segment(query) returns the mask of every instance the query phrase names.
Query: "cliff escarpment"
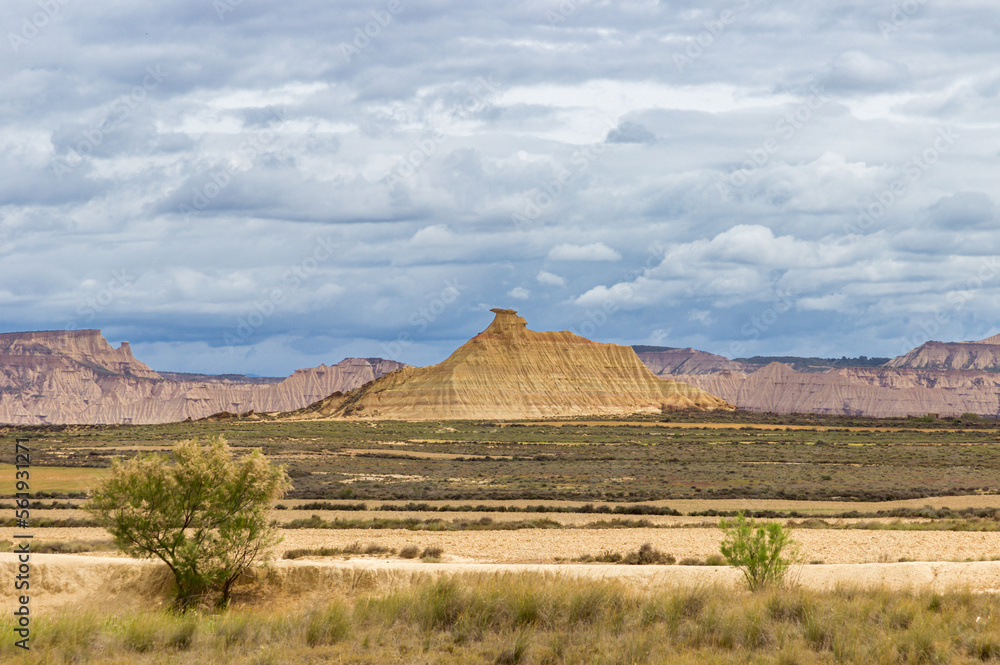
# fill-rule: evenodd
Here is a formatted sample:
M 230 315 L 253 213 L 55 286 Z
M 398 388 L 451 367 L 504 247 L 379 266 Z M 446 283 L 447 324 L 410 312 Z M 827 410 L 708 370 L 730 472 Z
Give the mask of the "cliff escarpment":
M 284 380 L 208 377 L 189 380 L 178 380 L 159 374 L 133 357 L 129 344 L 125 341 L 115 350 L 97 330 L 0 333 L 0 423 L 19 425 L 57 424 L 151 424 L 201 418 L 219 412 L 272 412 L 298 409 L 337 391 L 351 390 L 404 365 L 395 361 L 351 358 L 332 365 L 298 370 Z
M 706 362 L 711 355 L 689 350 L 674 350 L 673 359 L 658 375 L 691 383 L 730 402 L 739 408 L 755 411 L 782 413 L 817 413 L 883 417 L 921 416 L 928 413 L 951 417 L 967 413 L 988 416 L 1000 416 L 1000 335 L 976 342 L 929 342 L 880 366 L 841 367 L 824 371 L 797 371 L 785 363 L 774 362 L 757 369 L 746 363 L 737 363 L 737 368 L 727 368 L 718 361 Z M 660 359 L 639 354 L 654 369 L 665 365 Z M 692 366 L 703 371 L 691 371 Z

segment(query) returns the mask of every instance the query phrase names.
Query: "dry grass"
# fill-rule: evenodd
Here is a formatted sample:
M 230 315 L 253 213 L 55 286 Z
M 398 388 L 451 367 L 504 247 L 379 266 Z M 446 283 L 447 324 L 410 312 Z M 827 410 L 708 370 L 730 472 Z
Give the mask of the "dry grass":
M 107 469 L 86 468 L 78 467 L 32 466 L 30 470 L 31 486 L 34 492 L 41 491 L 63 493 L 85 492 L 99 483 L 108 473 Z M 13 496 L 15 492 L 15 479 L 14 466 L 10 464 L 0 464 L 0 495 L 7 496 Z
M 74 554 L 88 552 L 117 552 L 117 547 L 112 540 L 86 540 L 64 541 L 40 541 L 30 543 L 30 552 L 36 554 L 50 553 L 67 554 Z M 2 542 L 0 546 L 0 552 L 10 552 L 15 551 L 13 542 Z
M 0 661 L 31 663 L 248 663 L 254 665 L 309 662 L 452 663 L 777 663 L 967 663 L 1000 662 L 1000 618 L 992 597 L 964 592 L 894 591 L 842 588 L 828 593 L 785 588 L 758 594 L 704 586 L 646 593 L 611 582 L 557 579 L 526 575 L 485 575 L 460 578 L 445 577 L 390 592 L 330 598 L 320 606 L 284 608 L 235 608 L 226 614 L 196 613 L 181 615 L 152 610 L 126 613 L 64 610 L 35 617 L 31 652 L 16 650 L 9 638 L 0 643 Z M 0 632 L 11 635 L 11 616 L 0 617 Z

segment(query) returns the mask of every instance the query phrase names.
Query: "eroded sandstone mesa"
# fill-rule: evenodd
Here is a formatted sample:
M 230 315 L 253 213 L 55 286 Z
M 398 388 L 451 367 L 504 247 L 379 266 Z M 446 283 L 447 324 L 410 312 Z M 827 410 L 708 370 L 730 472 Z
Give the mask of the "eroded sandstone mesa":
M 290 417 L 300 418 L 345 417 L 426 419 L 522 418 L 660 412 L 663 408 L 732 409 L 729 404 L 692 385 L 656 378 L 629 347 L 593 342 L 568 331 L 540 332 L 528 329 L 525 319 L 511 309 L 492 309 L 496 317 L 489 326 L 436 366 L 402 368 L 345 395 L 334 395 Z
M 1000 417 L 1000 335 L 974 342 L 928 342 L 878 367 L 844 367 L 821 372 L 800 372 L 783 363 L 773 362 L 756 370 L 747 365 L 730 368 L 719 367 L 712 371 L 692 371 L 692 362 L 675 363 L 657 374 L 696 385 L 727 400 L 739 408 L 776 413 L 817 413 L 883 417 L 919 416 L 930 413 L 951 417 L 967 413 Z M 644 355 L 643 359 L 657 366 L 665 364 Z
M 724 371 L 737 371 L 742 369 L 742 365 L 722 356 L 696 350 L 692 348 L 674 348 L 643 346 L 632 346 L 641 361 L 657 375 L 690 374 L 709 374 Z
M 189 418 L 198 419 L 218 412 L 287 411 L 303 407 L 335 391 L 350 390 L 400 367 L 401 363 L 377 358 L 344 360 L 334 365 L 298 370 L 285 380 L 241 378 L 199 377 L 188 380 L 175 380 L 173 375 L 161 375 L 134 357 L 128 342 L 123 342 L 117 350 L 96 330 L 6 333 L 0 335 L 0 423 L 22 425 L 127 423 L 144 424 L 180 421 Z
M 956 342 L 944 342 L 930 341 L 887 363 L 887 367 L 919 369 L 971 370 L 1000 371 L 1000 334 L 980 341 Z
M 119 375 L 155 379 L 161 378 L 156 372 L 133 356 L 128 342 L 124 342 L 115 350 L 103 337 L 98 330 L 79 330 L 75 331 L 45 331 L 6 333 L 0 334 L 0 388 L 16 387 L 24 383 L 30 383 L 46 373 L 86 368 L 102 370 Z

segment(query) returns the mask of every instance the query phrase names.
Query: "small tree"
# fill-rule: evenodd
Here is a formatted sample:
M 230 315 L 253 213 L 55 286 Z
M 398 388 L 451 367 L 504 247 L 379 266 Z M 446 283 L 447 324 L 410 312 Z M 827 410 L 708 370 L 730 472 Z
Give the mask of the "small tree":
M 730 565 L 737 567 L 741 570 L 751 591 L 756 591 L 775 583 L 781 584 L 789 566 L 798 560 L 798 545 L 779 522 L 768 522 L 759 526 L 752 518 L 747 519 L 741 511 L 733 521 L 721 519 L 718 526 L 724 531 L 724 538 L 719 550 Z
M 268 518 L 268 510 L 291 486 L 284 467 L 271 465 L 258 450 L 237 463 L 222 436 L 210 440 L 204 448 L 195 439 L 182 442 L 173 447 L 171 464 L 161 455 L 140 455 L 123 464 L 117 460 L 113 463 L 110 476 L 94 491 L 85 507 L 112 535 L 117 546 L 130 556 L 161 559 L 172 571 L 177 589 L 176 604 L 184 611 L 196 600 L 218 592 L 218 606 L 228 605 L 232 588 L 239 576 L 257 561 L 271 558 L 270 548 L 281 539 Z

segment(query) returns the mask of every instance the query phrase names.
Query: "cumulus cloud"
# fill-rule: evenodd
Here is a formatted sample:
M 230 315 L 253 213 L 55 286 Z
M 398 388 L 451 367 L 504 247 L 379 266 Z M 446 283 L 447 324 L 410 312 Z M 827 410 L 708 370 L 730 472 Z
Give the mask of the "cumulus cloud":
M 876 57 L 860 50 L 852 50 L 840 54 L 831 59 L 819 77 L 824 89 L 852 94 L 857 93 L 885 93 L 908 87 L 911 83 L 909 69 L 903 64 Z
M 560 287 L 565 286 L 566 283 L 564 278 L 556 274 L 542 270 L 536 276 L 536 280 L 540 283 L 549 286 L 556 286 Z
M 989 2 L 927 3 L 898 20 L 880 3 L 755 4 L 715 35 L 707 31 L 719 8 L 671 3 L 595 3 L 566 12 L 523 2 L 484 7 L 455 0 L 404 8 L 361 38 L 372 19 L 370 3 L 305 0 L 293 11 L 276 4 L 230 2 L 222 13 L 203 0 L 162 3 L 63 2 L 58 16 L 21 34 L 39 10 L 35 0 L 12 0 L 0 73 L 0 298 L 6 330 L 95 327 L 148 353 L 164 369 L 288 374 L 300 364 L 338 361 L 345 353 L 434 363 L 489 322 L 489 308 L 516 299 L 533 329 L 583 329 L 599 319 L 601 340 L 699 347 L 722 353 L 892 355 L 933 316 L 942 338 L 975 339 L 991 335 L 1000 316 L 1000 278 L 989 262 L 1000 253 L 995 204 L 998 82 L 995 36 L 1000 24 Z M 268 310 L 249 334 L 227 344 L 245 319 Z M 942 131 L 956 137 L 943 150 L 933 148 Z
M 995 224 L 995 205 L 993 201 L 987 194 L 980 192 L 958 192 L 953 195 L 944 197 L 928 208 L 928 217 L 932 224 L 946 229 L 963 230 L 991 227 Z
M 610 143 L 652 143 L 656 142 L 656 135 L 640 124 L 628 121 L 624 121 L 615 128 L 609 131 L 606 140 Z
M 552 248 L 548 255 L 549 260 L 564 261 L 619 261 L 623 257 L 619 253 L 602 242 L 585 245 L 561 244 Z

